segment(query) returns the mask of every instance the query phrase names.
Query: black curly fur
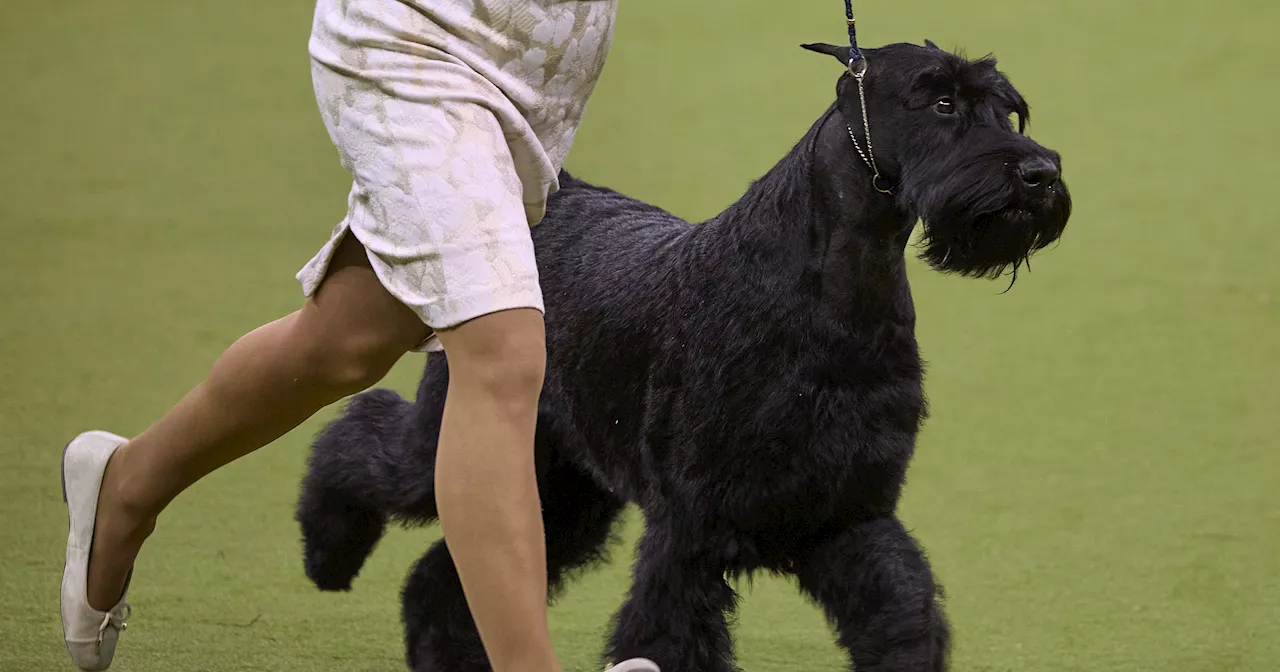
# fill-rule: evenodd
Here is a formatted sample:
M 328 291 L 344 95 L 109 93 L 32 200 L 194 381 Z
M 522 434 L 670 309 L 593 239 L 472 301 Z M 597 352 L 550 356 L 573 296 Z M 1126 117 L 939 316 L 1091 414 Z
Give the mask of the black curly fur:
M 1020 161 L 1060 159 L 1022 134 L 1028 106 L 990 60 L 968 61 L 930 45 L 868 49 L 867 100 L 878 162 L 895 195 L 874 192 L 867 167 L 853 150 L 846 125 L 862 130 L 856 86 L 847 74 L 839 80 L 837 101 L 784 159 L 720 216 L 695 227 L 663 210 L 566 175 L 534 235 L 546 305 L 548 365 L 536 440 L 552 590 L 562 588 L 567 573 L 600 560 L 624 502 L 637 503 L 646 520 L 629 598 L 617 616 L 607 658 L 650 657 L 666 672 L 726 672 L 735 669 L 727 619 L 738 599 L 725 576 L 765 571 L 797 575 L 802 590 L 822 606 L 858 672 L 946 670 L 949 631 L 929 563 L 894 514 L 926 408 L 904 252 L 917 219 L 924 220 L 923 258 L 940 270 L 981 278 L 1015 268 L 1063 232 L 1071 202 L 1063 183 L 1029 186 L 1018 176 Z M 444 356 L 431 356 L 415 403 L 382 389 L 358 396 L 316 441 L 299 504 L 308 576 L 323 589 L 347 589 L 390 518 L 419 524 L 434 521 L 433 463 L 448 374 Z M 489 669 L 446 548 L 437 543 L 412 571 L 403 593 L 408 659 L 416 672 Z M 954 96 L 957 114 L 943 115 L 933 108 L 939 95 Z M 809 48 L 842 57 L 844 49 L 818 45 Z

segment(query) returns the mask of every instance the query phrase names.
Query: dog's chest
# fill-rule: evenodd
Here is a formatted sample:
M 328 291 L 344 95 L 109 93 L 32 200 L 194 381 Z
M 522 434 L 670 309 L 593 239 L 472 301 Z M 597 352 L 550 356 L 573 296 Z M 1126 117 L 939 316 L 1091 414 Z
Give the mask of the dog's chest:
M 654 404 L 648 444 L 655 478 L 665 480 L 664 490 L 676 498 L 688 497 L 719 502 L 725 514 L 743 526 L 791 525 L 796 510 L 820 519 L 851 508 L 895 501 L 924 411 L 920 363 L 913 338 L 908 334 L 901 342 L 881 343 L 873 350 L 851 343 L 820 348 L 799 342 L 752 354 L 721 351 L 716 358 L 679 361 L 657 378 L 665 383 L 650 399 Z

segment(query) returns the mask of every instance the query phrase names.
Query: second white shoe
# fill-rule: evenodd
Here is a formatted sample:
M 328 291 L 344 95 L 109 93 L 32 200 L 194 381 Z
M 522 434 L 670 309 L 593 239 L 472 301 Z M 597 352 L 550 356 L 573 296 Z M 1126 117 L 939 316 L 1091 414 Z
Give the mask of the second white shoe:
M 605 668 L 607 672 L 660 672 L 658 667 L 653 661 L 643 658 L 633 658 Z

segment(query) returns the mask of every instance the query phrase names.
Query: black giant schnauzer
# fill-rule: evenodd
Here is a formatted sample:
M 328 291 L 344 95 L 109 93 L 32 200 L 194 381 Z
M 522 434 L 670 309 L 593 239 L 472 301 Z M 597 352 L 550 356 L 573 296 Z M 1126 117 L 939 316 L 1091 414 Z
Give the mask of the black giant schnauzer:
M 601 558 L 624 504 L 636 503 L 646 518 L 630 596 L 616 618 L 607 658 L 649 657 L 667 672 L 727 672 L 735 668 L 726 616 L 737 599 L 725 576 L 761 571 L 792 574 L 825 611 L 858 672 L 946 670 L 949 633 L 928 561 L 894 514 L 926 409 L 905 254 L 916 220 L 924 221 L 921 257 L 936 270 L 974 277 L 1015 276 L 1030 256 L 1061 236 L 1072 209 L 1057 155 L 1023 135 L 1029 107 L 992 59 L 968 60 L 927 43 L 868 49 L 864 91 L 850 72 L 840 78 L 835 101 L 787 156 L 720 215 L 696 227 L 654 206 L 564 175 L 534 238 L 545 299 L 548 363 L 536 441 L 551 587 L 560 588 L 569 572 Z M 432 355 L 415 403 L 383 389 L 359 395 L 316 441 L 298 507 L 308 576 L 323 590 L 346 590 L 390 521 L 425 524 L 435 520 L 433 466 L 448 378 L 446 356 Z M 417 672 L 469 672 L 489 669 L 448 550 L 441 541 L 420 559 L 402 592 L 409 664 Z M 847 63 L 849 48 L 807 45 Z

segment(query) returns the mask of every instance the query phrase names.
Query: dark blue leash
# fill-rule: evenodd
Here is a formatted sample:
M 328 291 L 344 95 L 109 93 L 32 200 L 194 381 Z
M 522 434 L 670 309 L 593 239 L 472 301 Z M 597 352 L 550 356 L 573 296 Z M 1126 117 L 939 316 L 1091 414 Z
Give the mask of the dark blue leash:
M 856 29 L 856 21 L 853 11 L 852 0 L 845 0 L 847 23 L 851 49 L 849 66 L 852 73 L 854 70 L 854 64 L 860 62 L 864 61 L 864 56 L 858 45 Z

